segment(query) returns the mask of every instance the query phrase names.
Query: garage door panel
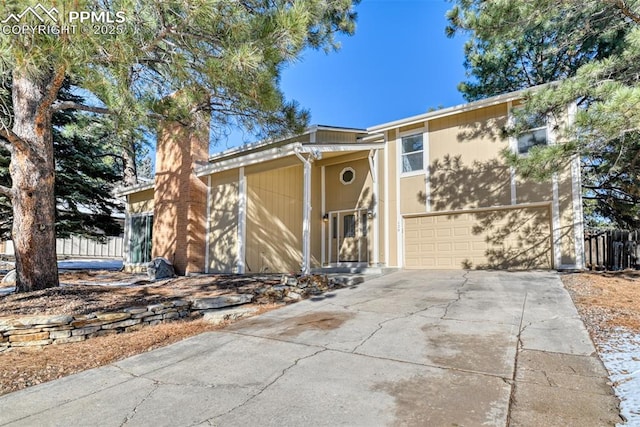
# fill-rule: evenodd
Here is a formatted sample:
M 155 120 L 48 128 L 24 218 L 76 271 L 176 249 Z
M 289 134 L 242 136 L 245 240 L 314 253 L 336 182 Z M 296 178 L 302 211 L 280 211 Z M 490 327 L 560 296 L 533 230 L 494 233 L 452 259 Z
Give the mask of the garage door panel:
M 508 268 L 512 269 L 551 268 L 551 226 L 549 206 L 506 209 L 492 211 L 468 212 L 461 214 L 426 215 L 405 220 L 405 267 L 410 268 L 476 268 Z

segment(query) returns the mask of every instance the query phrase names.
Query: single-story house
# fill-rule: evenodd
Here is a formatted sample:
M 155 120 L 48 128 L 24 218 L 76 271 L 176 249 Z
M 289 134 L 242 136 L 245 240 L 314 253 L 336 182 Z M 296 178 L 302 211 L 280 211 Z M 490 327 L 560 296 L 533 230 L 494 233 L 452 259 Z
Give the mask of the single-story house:
M 579 159 L 545 183 L 523 180 L 504 161 L 500 152 L 506 148 L 524 156 L 534 144 L 557 144 L 552 119 L 516 137 L 503 137 L 503 131 L 524 93 L 516 92 L 360 129 L 315 125 L 301 135 L 238 147 L 210 156 L 208 149 L 208 128 L 186 128 L 177 124 L 165 125 L 158 138 L 155 182 L 121 190 L 127 201 L 125 266 L 133 271 L 157 255 L 171 259 L 179 273 L 212 273 L 303 272 L 330 267 L 359 266 L 379 266 L 412 269 L 583 269 L 583 222 Z M 571 120 L 575 105 L 567 108 L 567 120 Z

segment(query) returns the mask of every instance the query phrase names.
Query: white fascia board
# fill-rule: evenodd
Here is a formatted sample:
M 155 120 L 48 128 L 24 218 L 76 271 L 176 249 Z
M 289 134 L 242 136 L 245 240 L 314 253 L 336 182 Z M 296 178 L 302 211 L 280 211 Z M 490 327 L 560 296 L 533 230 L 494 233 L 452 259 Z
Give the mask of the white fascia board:
M 128 187 L 124 187 L 114 190 L 113 196 L 120 197 L 135 193 L 145 191 L 150 189 L 154 189 L 154 182 L 150 182 L 152 183 L 147 183 L 137 184 L 133 186 Z
M 385 123 L 367 128 L 368 133 L 381 132 L 403 126 L 407 126 L 419 123 L 428 120 L 436 119 L 489 106 L 496 105 L 523 98 L 525 93 L 538 90 L 554 83 L 550 83 L 499 95 L 465 104 L 458 105 L 431 112 L 425 113 L 394 121 Z
M 375 134 L 371 134 L 361 137 L 358 138 L 358 141 L 365 143 L 370 142 L 385 141 L 385 137 L 384 133 L 373 133 Z
M 301 152 L 310 153 L 315 151 L 322 152 L 338 152 L 361 151 L 368 151 L 372 150 L 380 149 L 384 148 L 384 143 L 369 143 L 365 144 L 357 143 L 348 143 L 346 144 L 303 144 L 302 147 Z
M 196 176 L 200 177 L 210 174 L 224 171 L 241 167 L 244 167 L 263 162 L 277 159 L 295 154 L 295 149 L 301 147 L 301 143 L 293 143 L 288 145 L 265 150 L 226 160 L 224 160 L 204 166 L 196 170 Z
M 352 143 L 350 144 L 303 144 L 298 142 L 283 146 L 248 154 L 230 159 L 217 162 L 202 167 L 196 170 L 196 176 L 200 177 L 215 173 L 240 167 L 244 167 L 263 162 L 277 159 L 293 155 L 295 155 L 296 151 L 300 153 L 311 154 L 315 152 L 338 152 L 361 151 L 368 151 L 372 149 L 382 149 L 385 143 L 365 144 Z

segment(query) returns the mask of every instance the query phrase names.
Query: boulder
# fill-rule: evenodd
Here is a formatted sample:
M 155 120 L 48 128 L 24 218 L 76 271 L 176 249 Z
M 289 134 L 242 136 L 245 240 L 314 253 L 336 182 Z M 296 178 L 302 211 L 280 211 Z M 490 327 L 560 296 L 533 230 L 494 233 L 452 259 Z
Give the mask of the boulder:
M 2 283 L 11 283 L 15 284 L 16 280 L 16 270 L 14 269 L 8 272 L 2 280 Z
M 175 277 L 175 272 L 172 263 L 165 258 L 161 257 L 157 257 L 147 264 L 147 273 L 148 277 L 152 280 L 157 280 L 167 278 Z

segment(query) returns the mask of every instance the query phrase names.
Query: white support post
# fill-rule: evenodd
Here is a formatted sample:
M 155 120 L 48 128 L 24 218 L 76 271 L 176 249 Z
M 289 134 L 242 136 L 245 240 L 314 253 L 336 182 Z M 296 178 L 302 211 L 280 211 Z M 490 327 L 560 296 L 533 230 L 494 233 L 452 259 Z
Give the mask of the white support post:
M 573 218 L 575 247 L 576 265 L 576 269 L 585 269 L 585 263 L 584 230 L 584 217 L 582 199 L 581 166 L 579 155 L 575 155 L 572 160 L 571 165 L 572 188 Z M 577 106 L 576 102 L 569 104 L 568 113 L 570 124 L 575 123 L 575 116 L 577 112 Z
M 303 227 L 302 231 L 303 239 L 303 253 L 301 267 L 301 272 L 304 274 L 309 274 L 310 270 L 310 226 L 311 204 L 311 160 L 304 158 L 296 149 L 295 154 L 303 162 L 304 172 L 303 204 Z
M 516 172 L 514 167 L 510 167 L 510 188 L 511 204 L 516 206 L 517 202 L 517 181 Z M 514 119 L 512 109 L 512 100 L 507 103 L 508 118 L 507 119 L 508 126 L 512 126 Z M 517 138 L 513 136 L 509 136 L 509 142 L 510 150 L 516 154 L 518 153 Z
M 212 182 L 211 175 L 209 175 L 207 181 L 207 190 L 206 213 L 206 225 L 205 248 L 205 273 L 209 274 L 210 270 L 210 245 L 211 215 L 211 186 Z
M 325 266 L 326 262 L 326 223 L 323 217 L 321 228 L 321 267 Z M 326 210 L 325 177 L 325 166 L 321 166 L 321 213 L 323 216 L 327 214 Z
M 373 211 L 372 226 L 368 236 L 372 236 L 373 244 L 373 250 L 372 248 L 373 255 L 372 260 L 373 266 L 379 266 L 379 218 L 378 220 L 379 212 L 379 187 L 377 165 L 378 167 L 378 150 L 372 150 L 369 157 L 369 162 L 372 178 L 372 187 Z M 367 213 L 367 219 L 368 217 L 368 211 Z
M 245 260 L 246 258 L 246 227 L 247 205 L 247 192 L 246 177 L 244 173 L 244 167 L 240 167 L 239 172 L 238 199 L 238 218 L 237 241 L 237 259 L 236 261 L 238 274 L 244 274 L 246 270 Z

